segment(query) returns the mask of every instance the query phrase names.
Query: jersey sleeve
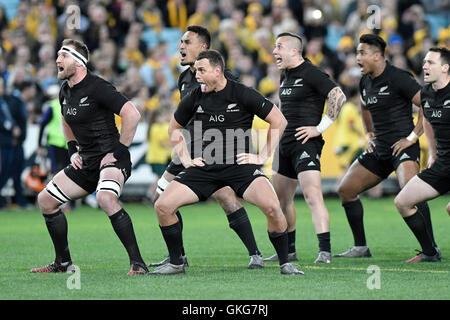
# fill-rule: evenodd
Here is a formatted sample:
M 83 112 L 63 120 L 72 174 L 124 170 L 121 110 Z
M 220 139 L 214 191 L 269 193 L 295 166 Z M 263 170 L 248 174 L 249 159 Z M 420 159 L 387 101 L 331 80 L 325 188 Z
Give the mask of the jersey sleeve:
M 421 88 L 419 84 L 415 79 L 412 74 L 404 70 L 398 69 L 398 72 L 393 72 L 391 76 L 391 82 L 394 87 L 399 94 L 409 100 L 413 98 Z
M 97 86 L 96 84 L 95 94 L 95 98 L 99 105 L 112 111 L 116 114 L 119 115 L 122 108 L 125 103 L 130 100 L 117 90 L 112 84 L 104 80 L 99 79 Z
M 263 96 L 263 95 L 253 88 L 247 87 L 241 84 L 238 88 L 240 103 L 251 113 L 256 115 L 262 119 L 265 119 L 272 109 L 274 104 Z
M 174 114 L 174 117 L 177 122 L 182 126 L 186 126 L 195 113 L 195 97 L 198 93 L 200 89 L 201 88 L 196 88 L 186 95 L 180 102 Z
M 318 68 L 314 66 L 309 70 L 307 79 L 306 80 L 320 95 L 326 98 L 327 98 L 328 94 L 333 88 L 337 86 L 337 85 L 334 81 L 329 78 L 328 74 L 327 74 Z

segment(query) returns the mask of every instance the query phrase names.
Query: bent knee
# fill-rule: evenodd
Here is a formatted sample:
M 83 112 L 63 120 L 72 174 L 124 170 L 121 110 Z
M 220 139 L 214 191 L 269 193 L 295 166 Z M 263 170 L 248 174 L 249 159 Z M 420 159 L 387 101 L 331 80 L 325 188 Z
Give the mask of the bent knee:
M 303 195 L 305 200 L 309 207 L 310 206 L 315 206 L 319 205 L 323 203 L 323 199 L 322 190 L 319 188 L 311 188 L 304 190 L 304 191 Z
M 411 208 L 412 208 L 413 205 L 408 202 L 405 197 L 403 197 L 401 193 L 397 195 L 394 200 L 394 203 L 397 209 L 400 213 L 402 213 L 406 211 Z
M 37 199 L 38 205 L 41 211 L 41 212 L 46 213 L 52 212 L 57 209 L 60 205 L 60 203 L 53 199 L 48 192 L 44 189 L 38 194 Z
M 160 217 L 169 215 L 170 214 L 175 211 L 172 208 L 172 207 L 169 202 L 164 200 L 164 199 L 159 198 L 155 203 L 154 206 L 156 214 Z
M 108 207 L 109 208 L 113 205 L 118 203 L 118 199 L 116 195 L 116 194 L 113 193 L 108 191 L 100 190 L 102 191 L 97 191 L 96 198 L 99 205 L 103 210 L 108 211 Z
M 264 205 L 261 209 L 268 218 L 273 218 L 282 217 L 284 216 L 281 209 L 279 201 L 275 200 L 272 200 Z

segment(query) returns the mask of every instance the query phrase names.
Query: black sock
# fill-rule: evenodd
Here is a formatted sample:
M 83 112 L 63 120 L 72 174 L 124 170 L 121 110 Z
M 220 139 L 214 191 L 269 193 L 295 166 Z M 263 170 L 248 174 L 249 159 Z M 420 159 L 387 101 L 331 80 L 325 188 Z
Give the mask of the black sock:
M 431 256 L 436 254 L 436 251 L 426 229 L 425 219 L 422 215 L 418 210 L 416 213 L 408 217 L 403 217 L 408 226 L 411 230 L 419 242 L 422 248 L 423 253 L 426 255 Z
M 71 261 L 71 258 L 69 249 L 67 236 L 68 232 L 68 227 L 66 218 L 63 212 L 60 209 L 57 213 L 53 214 L 43 214 L 47 228 L 52 240 L 55 250 L 55 262 L 59 264 Z
M 427 202 L 423 202 L 416 205 L 418 209 L 418 211 L 423 217 L 426 225 L 426 229 L 433 243 L 434 248 L 438 246 L 435 241 L 433 231 L 431 218 L 429 206 L 428 206 Z
M 366 241 L 363 220 L 363 207 L 361 202 L 358 198 L 357 200 L 350 202 L 344 203 L 342 204 L 345 210 L 347 218 L 353 234 L 355 246 L 366 246 Z
M 174 224 L 169 226 L 160 226 L 162 234 L 167 246 L 170 258 L 170 263 L 177 265 L 184 264 L 181 258 L 182 254 L 181 249 L 182 243 L 181 230 L 178 222 Z
M 258 249 L 254 236 L 251 224 L 248 218 L 247 211 L 243 207 L 227 216 L 229 223 L 229 227 L 235 231 L 244 244 L 248 251 L 249 255 L 262 255 Z
M 182 234 L 183 228 L 183 222 L 182 217 L 179 211 L 177 209 L 176 213 L 175 213 L 179 221 L 179 226 L 181 234 Z M 182 255 L 185 256 L 184 246 L 182 237 L 181 240 L 181 247 Z
M 136 239 L 131 219 L 125 210 L 122 209 L 117 212 L 109 217 L 114 230 L 117 235 L 124 246 L 129 256 L 130 263 L 136 262 L 144 264 L 144 262 L 141 256 L 139 248 Z
M 331 252 L 330 236 L 330 232 L 325 232 L 323 233 L 317 234 L 317 237 L 319 241 L 319 251 L 322 251 Z
M 294 231 L 288 232 L 288 253 L 294 253 L 296 252 L 296 248 L 295 244 L 296 240 L 296 230 L 292 230 Z
M 278 257 L 280 266 L 288 262 L 288 239 L 287 230 L 283 232 L 268 232 L 269 238 L 275 249 Z

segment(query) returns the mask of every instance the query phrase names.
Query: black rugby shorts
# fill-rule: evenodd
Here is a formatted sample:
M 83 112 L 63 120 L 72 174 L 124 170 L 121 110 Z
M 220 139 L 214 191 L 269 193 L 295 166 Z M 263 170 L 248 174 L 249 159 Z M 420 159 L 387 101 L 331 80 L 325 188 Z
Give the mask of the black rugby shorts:
M 199 167 L 190 167 L 179 173 L 174 180 L 187 186 L 197 195 L 200 201 L 205 201 L 216 191 L 226 186 L 230 186 L 239 197 L 242 198 L 249 185 L 258 177 L 263 177 L 267 178 L 262 171 L 260 166 L 251 164 L 246 164 L 242 165 L 223 165 L 212 168 L 211 166 Z
M 444 164 L 444 161 L 438 158 L 433 164 L 430 168 L 427 168 L 421 171 L 417 176 L 431 186 L 442 195 L 446 193 L 450 190 L 450 167 L 447 160 L 447 165 Z
M 117 161 L 113 163 L 108 163 L 104 165 L 100 168 L 101 158 L 100 158 L 94 162 L 91 162 L 89 166 L 85 166 L 83 162 L 83 168 L 77 170 L 70 164 L 64 168 L 64 171 L 67 176 L 78 185 L 89 193 L 95 192 L 98 184 L 101 170 L 105 168 L 112 167 L 118 168 L 124 176 L 124 182 L 130 177 L 132 164 L 129 158 L 122 159 Z
M 299 173 L 305 171 L 312 170 L 321 171 L 320 158 L 324 143 L 323 139 L 313 139 L 315 140 L 310 140 L 304 144 L 300 142 L 294 144 L 290 147 L 284 146 L 279 146 L 275 153 L 272 165 L 272 169 L 279 174 L 293 179 L 297 179 Z
M 373 173 L 381 178 L 386 179 L 392 172 L 396 170 L 401 163 L 405 161 L 415 161 L 420 165 L 420 152 L 419 143 L 417 142 L 411 146 L 405 149 L 397 156 L 392 156 L 392 151 L 389 153 L 385 152 L 381 152 L 380 149 L 385 150 L 393 150 L 389 148 L 383 148 L 375 147 L 373 152 L 369 153 L 365 152 L 357 158 L 360 164 Z

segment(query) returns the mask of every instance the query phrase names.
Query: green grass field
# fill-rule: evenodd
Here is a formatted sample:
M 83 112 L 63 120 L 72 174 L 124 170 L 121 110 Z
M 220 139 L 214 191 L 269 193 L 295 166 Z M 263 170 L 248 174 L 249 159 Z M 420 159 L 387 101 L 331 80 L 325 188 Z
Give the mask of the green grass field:
M 430 202 L 435 236 L 443 254 L 442 263 L 405 264 L 401 262 L 415 255 L 414 249 L 420 248 L 411 232 L 395 209 L 392 197 L 377 200 L 363 199 L 367 240 L 374 257 L 362 259 L 335 259 L 330 265 L 313 265 L 318 249 L 310 214 L 304 201 L 296 201 L 298 215 L 297 224 L 297 248 L 300 258 L 299 265 L 305 276 L 282 276 L 277 263 L 266 264 L 263 270 L 247 270 L 248 257 L 246 250 L 236 235 L 228 226 L 227 219 L 218 205 L 211 203 L 194 205 L 181 210 L 184 220 L 184 241 L 190 264 L 185 275 L 130 277 L 126 275 L 129 268 L 126 252 L 115 235 L 108 218 L 101 210 L 81 207 L 66 215 L 69 225 L 69 242 L 73 261 L 80 269 L 80 289 L 67 289 L 68 274 L 29 274 L 30 268 L 48 264 L 54 257 L 53 248 L 42 217 L 38 211 L 0 211 L 0 300 L 56 299 L 95 300 L 111 299 L 128 300 L 134 299 L 169 300 L 259 300 L 386 299 L 450 299 L 450 293 L 450 220 L 444 208 L 450 199 L 447 195 Z M 142 205 L 126 204 L 126 208 L 132 218 L 141 251 L 146 262 L 159 261 L 167 251 L 153 209 Z M 332 249 L 335 253 L 347 250 L 353 243 L 351 234 L 344 212 L 337 199 L 327 198 L 326 203 L 330 213 Z M 258 245 L 265 257 L 275 253 L 266 233 L 266 221 L 264 215 L 254 206 L 246 205 Z M 371 264 L 379 267 L 380 289 L 370 289 L 366 286 L 369 275 L 367 269 Z

